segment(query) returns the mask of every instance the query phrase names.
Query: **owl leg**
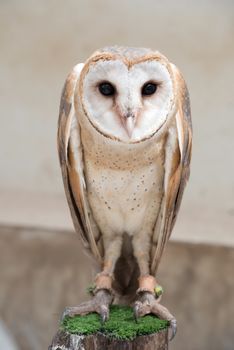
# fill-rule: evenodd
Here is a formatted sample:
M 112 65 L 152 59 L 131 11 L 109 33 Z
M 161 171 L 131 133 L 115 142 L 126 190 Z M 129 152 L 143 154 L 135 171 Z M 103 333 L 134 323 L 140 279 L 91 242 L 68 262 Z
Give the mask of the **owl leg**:
M 112 235 L 107 237 L 105 235 L 104 240 L 105 255 L 104 258 L 103 271 L 98 275 L 100 275 L 104 274 L 112 277 L 115 267 L 117 261 L 120 256 L 123 242 L 123 237 L 120 235 L 116 235 Z
M 62 315 L 62 321 L 66 316 L 73 317 L 77 315 L 84 315 L 95 312 L 101 315 L 101 321 L 103 322 L 108 319 L 109 313 L 109 306 L 112 302 L 113 301 L 113 297 L 111 293 L 107 290 L 105 289 L 99 289 L 94 295 L 93 299 L 86 302 L 84 302 L 77 306 L 73 307 L 66 307 Z
M 93 299 L 74 307 L 67 307 L 62 315 L 62 319 L 67 316 L 72 317 L 76 315 L 84 315 L 90 313 L 95 312 L 99 314 L 103 323 L 109 318 L 109 307 L 113 300 L 112 281 L 112 277 L 116 262 L 120 254 L 121 250 L 122 242 L 122 238 L 117 236 L 114 240 L 113 239 L 105 239 L 105 254 L 103 268 L 102 272 L 98 273 L 95 279 L 95 287 L 93 291 Z
M 140 317 L 144 316 L 148 314 L 153 314 L 157 316 L 161 319 L 167 320 L 170 324 L 170 333 L 169 338 L 171 341 L 174 337 L 176 333 L 177 329 L 177 323 L 175 317 L 170 313 L 168 309 L 159 303 L 161 298 L 157 298 L 152 292 L 149 292 L 145 291 L 138 295 L 138 300 L 135 302 L 134 307 L 134 314 L 136 318 L 136 320 Z
M 155 277 L 150 275 L 146 275 L 144 276 L 140 276 L 139 281 L 139 288 L 137 291 L 137 299 L 134 305 L 134 313 L 136 321 L 140 317 L 144 316 L 147 314 L 154 314 L 161 319 L 167 320 L 170 324 L 171 333 L 169 337 L 171 341 L 176 333 L 177 327 L 177 323 L 175 318 L 169 311 L 166 307 L 160 304 L 161 297 L 162 291 L 156 281 Z
M 160 318 L 166 320 L 170 323 L 171 334 L 170 335 L 170 340 L 172 340 L 176 334 L 177 326 L 175 317 L 171 314 L 167 308 L 160 304 L 162 289 L 158 284 L 154 276 L 150 275 L 149 262 L 149 245 L 150 241 L 148 236 L 144 235 L 140 235 L 133 240 L 134 254 L 137 260 L 139 267 L 140 272 L 139 283 L 139 287 L 137 291 L 137 298 L 133 308 L 136 322 L 138 318 L 143 316 L 147 314 L 155 314 Z M 142 237 L 145 237 L 143 242 Z

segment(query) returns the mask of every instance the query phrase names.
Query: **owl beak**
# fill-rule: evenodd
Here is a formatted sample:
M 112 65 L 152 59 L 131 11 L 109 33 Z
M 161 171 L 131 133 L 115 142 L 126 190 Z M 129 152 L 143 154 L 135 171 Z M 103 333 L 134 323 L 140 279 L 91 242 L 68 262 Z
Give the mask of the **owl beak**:
M 135 125 L 135 119 L 136 119 L 134 114 L 132 113 L 128 113 L 124 115 L 121 119 L 122 124 L 127 133 L 129 137 L 130 138 L 131 138 Z

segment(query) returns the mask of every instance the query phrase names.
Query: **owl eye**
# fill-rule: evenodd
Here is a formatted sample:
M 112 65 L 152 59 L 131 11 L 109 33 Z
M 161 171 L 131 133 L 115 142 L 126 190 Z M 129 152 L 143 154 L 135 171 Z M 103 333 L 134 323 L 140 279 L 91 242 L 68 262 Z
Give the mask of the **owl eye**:
M 111 83 L 107 82 L 104 82 L 100 83 L 98 87 L 101 94 L 105 96 L 113 96 L 115 93 L 115 88 Z
M 156 84 L 151 82 L 148 82 L 144 84 L 142 88 L 142 95 L 151 95 L 155 93 L 157 89 L 157 85 Z

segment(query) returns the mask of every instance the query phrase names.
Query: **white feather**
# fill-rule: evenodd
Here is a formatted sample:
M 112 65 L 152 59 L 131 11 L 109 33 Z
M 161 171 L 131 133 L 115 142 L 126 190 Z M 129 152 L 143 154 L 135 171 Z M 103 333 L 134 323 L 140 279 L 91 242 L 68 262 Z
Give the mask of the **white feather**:
M 124 142 L 136 142 L 145 138 L 149 137 L 164 125 L 174 105 L 173 102 L 174 98 L 172 81 L 169 72 L 165 66 L 157 61 L 143 62 L 135 65 L 129 69 L 122 61 L 117 59 L 113 61 L 100 61 L 90 67 L 88 74 L 84 77 L 83 86 L 83 95 L 84 107 L 87 112 L 87 115 L 92 124 L 101 132 L 113 138 L 117 138 Z M 131 135 L 125 130 L 121 122 L 121 118 L 128 113 L 129 111 L 136 116 L 135 121 L 135 127 Z M 104 81 L 108 81 L 115 87 L 116 93 L 114 97 L 108 97 L 101 95 L 97 85 Z M 142 88 L 145 83 L 153 80 L 157 85 L 157 90 L 155 94 L 151 96 L 142 96 Z

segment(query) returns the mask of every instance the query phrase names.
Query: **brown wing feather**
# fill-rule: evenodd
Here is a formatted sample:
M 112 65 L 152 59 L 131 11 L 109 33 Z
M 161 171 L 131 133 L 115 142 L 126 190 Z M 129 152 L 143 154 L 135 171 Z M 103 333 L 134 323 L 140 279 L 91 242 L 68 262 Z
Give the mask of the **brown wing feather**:
M 100 263 L 102 262 L 101 252 L 96 243 L 94 231 L 91 226 L 92 217 L 88 207 L 87 195 L 85 189 L 85 181 L 83 171 L 82 146 L 80 142 L 78 129 L 75 136 L 78 138 L 77 142 L 79 146 L 76 148 L 73 147 L 71 134 L 75 116 L 74 105 L 73 101 L 75 88 L 79 77 L 79 72 L 75 68 L 68 76 L 64 86 L 61 98 L 59 118 L 58 123 L 57 144 L 60 163 L 65 191 L 75 229 L 79 234 L 82 242 L 87 251 Z
M 151 273 L 155 275 L 163 253 L 163 252 L 171 234 L 180 206 L 185 186 L 189 177 L 190 169 L 190 164 L 192 144 L 192 128 L 190 108 L 189 94 L 184 80 L 177 68 L 173 65 L 173 70 L 174 72 L 178 90 L 178 110 L 176 118 L 177 122 L 178 139 L 178 143 L 176 143 L 172 154 L 170 168 L 168 171 L 168 179 L 163 200 L 162 201 L 160 213 L 158 217 L 158 221 L 156 224 L 155 231 L 159 230 L 158 240 L 157 245 L 152 247 L 152 256 Z
M 192 147 L 192 125 L 190 104 L 189 93 L 185 82 L 181 74 L 176 69 L 177 78 L 180 82 L 180 87 L 179 91 L 180 95 L 179 100 L 180 101 L 178 118 L 180 118 L 182 123 L 183 135 L 183 146 L 180 165 L 181 167 L 181 175 L 178 189 L 177 194 L 175 198 L 173 214 L 170 231 L 172 231 L 180 206 L 184 190 L 190 174 L 190 166 Z

